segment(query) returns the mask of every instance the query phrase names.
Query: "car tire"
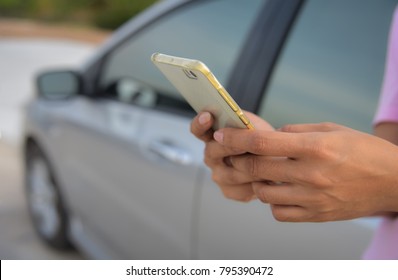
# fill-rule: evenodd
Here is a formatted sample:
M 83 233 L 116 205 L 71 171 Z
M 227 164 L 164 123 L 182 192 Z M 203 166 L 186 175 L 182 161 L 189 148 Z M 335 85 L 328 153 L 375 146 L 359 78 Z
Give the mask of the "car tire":
M 49 161 L 42 150 L 34 143 L 30 143 L 27 147 L 26 151 L 25 182 L 27 202 L 31 218 L 35 229 L 40 238 L 53 248 L 63 250 L 73 248 L 68 238 L 68 217 L 64 202 L 54 173 Z

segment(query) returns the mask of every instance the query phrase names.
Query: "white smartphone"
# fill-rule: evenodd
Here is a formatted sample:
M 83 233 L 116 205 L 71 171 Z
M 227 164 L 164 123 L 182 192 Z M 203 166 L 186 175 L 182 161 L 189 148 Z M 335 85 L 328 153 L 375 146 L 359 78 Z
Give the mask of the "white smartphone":
M 151 57 L 153 62 L 166 77 L 177 89 L 196 112 L 207 111 L 211 113 L 215 118 L 214 130 L 225 127 L 245 128 L 254 129 L 254 127 L 237 104 L 220 83 L 205 64 L 200 61 L 196 60 L 172 56 L 158 53 L 154 53 Z

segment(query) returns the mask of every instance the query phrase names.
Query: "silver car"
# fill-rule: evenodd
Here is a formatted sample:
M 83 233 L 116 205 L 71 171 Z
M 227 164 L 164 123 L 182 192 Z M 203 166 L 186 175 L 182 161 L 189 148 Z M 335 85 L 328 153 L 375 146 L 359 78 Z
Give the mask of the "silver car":
M 377 221 L 366 219 L 328 223 L 281 223 L 274 220 L 268 207 L 260 202 L 240 203 L 224 198 L 203 163 L 203 144 L 190 134 L 189 127 L 194 113 L 173 87 L 150 62 L 150 55 L 155 52 L 200 59 L 209 66 L 231 94 L 244 109 L 257 113 L 276 127 L 288 123 L 331 121 L 369 132 L 382 80 L 389 27 L 396 0 L 250 0 L 224 0 L 204 1 L 173 0 L 162 1 L 126 23 L 79 69 L 63 69 L 42 73 L 37 79 L 37 95 L 26 108 L 24 152 L 26 164 L 26 190 L 33 223 L 39 235 L 49 244 L 60 249 L 73 246 L 91 258 L 126 259 L 359 259 L 370 239 Z

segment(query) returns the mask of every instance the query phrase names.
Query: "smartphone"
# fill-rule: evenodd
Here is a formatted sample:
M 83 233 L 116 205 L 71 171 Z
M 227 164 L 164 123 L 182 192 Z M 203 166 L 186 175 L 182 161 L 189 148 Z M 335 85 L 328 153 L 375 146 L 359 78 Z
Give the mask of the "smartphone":
M 166 77 L 177 89 L 190 105 L 196 112 L 207 111 L 211 113 L 215 118 L 213 129 L 217 130 L 218 128 L 228 127 L 254 129 L 254 127 L 237 104 L 220 83 L 205 64 L 198 60 L 183 58 L 157 53 L 155 53 L 150 57 L 153 62 Z

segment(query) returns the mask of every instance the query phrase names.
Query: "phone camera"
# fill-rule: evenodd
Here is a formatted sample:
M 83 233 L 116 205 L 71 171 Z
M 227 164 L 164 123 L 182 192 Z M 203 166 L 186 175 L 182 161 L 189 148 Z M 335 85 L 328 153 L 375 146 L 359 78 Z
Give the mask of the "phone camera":
M 193 71 L 185 69 L 183 70 L 186 76 L 191 79 L 195 79 L 195 80 L 199 78 L 197 76 Z

